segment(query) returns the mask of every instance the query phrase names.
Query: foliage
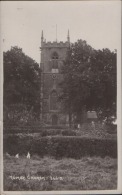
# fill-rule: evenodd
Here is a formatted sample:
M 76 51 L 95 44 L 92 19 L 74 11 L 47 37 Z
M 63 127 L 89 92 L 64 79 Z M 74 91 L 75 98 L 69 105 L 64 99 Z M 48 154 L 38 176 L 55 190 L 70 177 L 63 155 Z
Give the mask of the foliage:
M 95 123 L 94 127 L 91 123 L 83 123 L 79 129 L 43 129 L 41 125 L 34 125 L 34 124 L 30 126 L 31 125 L 19 125 L 15 126 L 8 124 L 10 125 L 4 125 L 4 134 L 11 134 L 11 135 L 15 134 L 22 135 L 20 134 L 27 135 L 25 134 L 31 135 L 34 137 L 32 138 L 40 136 L 42 137 L 49 136 L 78 136 L 90 138 L 108 138 L 108 137 L 112 139 L 116 139 L 117 137 L 117 126 L 113 124 L 107 124 Z
M 8 123 L 10 124 L 5 124 L 4 127 L 4 134 L 10 134 L 25 133 L 33 133 L 31 134 L 37 133 L 42 136 L 58 135 L 62 133 L 62 131 L 64 131 L 64 129 L 62 130 L 63 129 L 44 129 L 42 126 L 42 124 L 35 123 L 31 124 L 26 123 L 26 125 L 20 124 L 18 125 L 17 123 L 16 125 L 14 124 L 15 125 Z
M 99 156 L 103 157 L 106 156 L 110 156 L 116 158 L 117 156 L 117 141 L 116 139 L 104 138 L 95 138 L 75 136 L 50 136 L 42 137 L 38 135 L 39 136 L 27 135 L 22 134 L 20 135 L 5 135 L 3 145 L 4 153 L 8 153 L 12 155 L 14 155 L 19 152 L 22 156 L 22 154 L 26 154 L 29 150 L 31 154 L 37 154 L 41 156 L 47 156 L 45 155 L 53 156 L 56 158 L 61 158 L 65 157 L 78 159 L 84 156 Z
M 116 57 L 116 53 L 112 52 L 108 49 L 104 49 L 101 51 L 102 50 L 95 51 L 95 55 L 92 56 L 91 61 L 91 79 L 90 94 L 90 98 L 88 98 L 88 102 L 97 110 L 98 110 L 98 113 L 105 118 L 105 117 L 108 119 L 112 117 L 112 116 L 116 117 L 116 106 L 117 86 L 117 82 Z M 88 107 L 90 106 L 88 103 Z
M 81 114 L 82 113 L 82 109 L 80 108 L 83 108 L 86 102 L 86 99 L 89 94 L 88 80 L 87 76 L 89 76 L 89 65 L 90 55 L 94 52 L 92 48 L 88 45 L 87 45 L 86 41 L 78 40 L 79 41 L 73 44 L 72 44 L 68 52 L 66 61 L 62 70 L 62 71 L 64 74 L 64 82 L 61 83 L 62 90 L 62 94 L 60 97 L 64 103 L 64 110 L 69 113 L 69 117 L 73 114 L 77 115 L 77 116 Z
M 108 117 L 112 116 L 116 116 L 116 54 L 108 49 L 99 50 L 95 50 L 84 41 L 79 39 L 76 43 L 72 44 L 68 52 L 66 60 L 61 73 L 64 73 L 64 81 L 61 83 L 62 91 L 60 98 L 63 102 L 64 106 L 64 110 L 70 115 L 68 116 L 75 115 L 79 123 L 81 120 L 81 115 L 84 109 L 87 110 L 95 110 L 98 112 L 99 116 Z M 77 117 L 80 116 L 80 118 Z
M 39 114 L 39 97 L 40 78 L 39 65 L 32 59 L 23 53 L 22 49 L 17 47 L 12 47 L 10 51 L 4 52 L 3 56 L 4 66 L 4 113 L 6 117 L 10 117 L 14 120 L 28 120 L 28 116 L 29 117 L 33 115 Z
M 76 131 L 70 130 L 63 130 L 62 133 L 63 136 L 76 136 L 77 135 Z

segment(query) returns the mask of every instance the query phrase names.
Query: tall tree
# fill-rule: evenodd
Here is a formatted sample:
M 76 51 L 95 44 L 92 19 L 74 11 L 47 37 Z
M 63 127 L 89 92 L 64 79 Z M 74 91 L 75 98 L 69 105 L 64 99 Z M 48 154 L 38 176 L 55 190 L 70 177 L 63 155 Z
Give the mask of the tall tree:
M 64 103 L 64 107 L 65 111 L 69 113 L 70 124 L 71 122 L 72 114 L 76 116 L 77 120 L 79 121 L 82 119 L 78 117 L 81 116 L 86 104 L 86 100 L 89 95 L 90 91 L 89 84 L 89 73 L 90 63 L 90 59 L 94 52 L 93 48 L 87 44 L 87 42 L 82 40 L 78 40 L 76 43 L 72 44 L 67 54 L 67 58 L 63 68 L 62 71 L 64 75 L 64 82 L 61 83 L 62 89 L 62 94 L 60 98 L 61 98 Z
M 100 113 L 100 116 L 110 118 L 112 116 L 116 117 L 116 106 L 117 86 L 117 80 L 116 53 L 114 52 L 112 52 L 108 49 L 105 49 L 101 50 L 96 50 L 94 56 L 92 56 L 91 61 L 91 71 L 92 75 L 91 79 L 92 83 L 91 88 L 90 102 L 93 107 L 98 110 L 98 113 Z
M 10 114 L 12 108 L 14 113 L 17 112 L 18 108 L 22 113 L 22 108 L 28 112 L 32 111 L 36 118 L 39 114 L 39 101 L 40 78 L 39 65 L 32 59 L 23 53 L 22 49 L 17 47 L 12 47 L 10 51 L 4 52 L 4 59 L 3 57 L 4 64 L 3 62 L 4 68 L 4 106 L 7 110 L 8 114 Z
M 95 50 L 84 41 L 79 39 L 76 43 L 72 44 L 68 52 L 66 61 L 62 70 L 64 74 L 64 82 L 61 83 L 62 89 L 62 93 L 61 98 L 64 103 L 64 110 L 69 113 L 70 119 L 73 113 L 76 117 L 79 122 L 80 121 L 81 115 L 84 109 L 89 110 L 95 109 L 102 116 L 107 117 L 115 115 L 116 105 L 116 56 L 115 52 L 112 52 L 108 49 L 99 50 Z

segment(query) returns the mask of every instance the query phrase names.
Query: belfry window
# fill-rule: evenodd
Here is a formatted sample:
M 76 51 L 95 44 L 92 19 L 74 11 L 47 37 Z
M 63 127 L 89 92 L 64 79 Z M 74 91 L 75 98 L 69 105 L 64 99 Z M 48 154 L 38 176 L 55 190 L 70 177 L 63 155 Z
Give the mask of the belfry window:
M 58 73 L 59 72 L 58 69 L 58 61 L 59 57 L 57 53 L 58 52 L 53 52 L 52 57 L 52 73 Z

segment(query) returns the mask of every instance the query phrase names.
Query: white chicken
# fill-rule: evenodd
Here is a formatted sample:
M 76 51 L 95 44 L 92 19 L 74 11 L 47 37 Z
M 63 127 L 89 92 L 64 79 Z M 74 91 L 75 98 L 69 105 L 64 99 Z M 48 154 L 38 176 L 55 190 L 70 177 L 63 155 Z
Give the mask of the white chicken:
M 19 154 L 17 154 L 16 153 L 15 158 L 19 158 Z
M 30 159 L 30 153 L 28 151 L 27 158 L 28 159 Z

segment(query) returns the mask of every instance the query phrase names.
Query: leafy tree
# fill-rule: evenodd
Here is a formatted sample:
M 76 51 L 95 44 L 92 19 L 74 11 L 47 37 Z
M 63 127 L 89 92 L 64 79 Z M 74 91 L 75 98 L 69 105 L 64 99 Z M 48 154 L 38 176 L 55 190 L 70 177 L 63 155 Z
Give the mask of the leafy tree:
M 22 108 L 26 109 L 29 112 L 33 110 L 33 116 L 34 114 L 37 118 L 39 114 L 39 101 L 40 78 L 39 65 L 32 59 L 23 53 L 22 49 L 17 47 L 12 47 L 10 51 L 4 52 L 4 59 L 3 57 L 4 64 L 3 62 L 4 68 L 4 109 L 5 107 L 4 112 L 6 109 L 8 114 L 10 114 L 11 110 L 12 109 L 13 109 L 13 113 L 15 113 L 20 110 L 21 113 Z
M 87 42 L 82 40 L 78 40 L 76 43 L 72 44 L 67 54 L 67 58 L 63 68 L 62 71 L 64 75 L 64 82 L 61 83 L 62 89 L 62 94 L 60 97 L 64 103 L 64 107 L 65 111 L 69 113 L 69 119 L 71 124 L 72 116 L 74 114 L 79 122 L 82 119 L 78 117 L 81 116 L 86 104 L 86 100 L 90 93 L 89 82 L 89 73 L 90 63 L 90 59 L 94 52 L 93 48 L 87 44 Z
M 115 115 L 116 101 L 116 54 L 108 49 L 99 50 L 95 50 L 84 41 L 79 39 L 76 43 L 72 44 L 68 52 L 66 61 L 62 70 L 64 74 L 64 82 L 61 83 L 62 90 L 62 94 L 59 99 L 62 99 L 64 106 L 64 110 L 69 114 L 70 124 L 71 122 L 72 115 L 76 116 L 78 122 L 82 121 L 81 120 L 81 116 L 84 110 L 84 109 L 89 110 L 95 109 L 101 116 L 107 117 Z
M 92 83 L 91 85 L 90 100 L 90 104 L 97 110 L 101 117 L 110 119 L 112 115 L 113 116 L 116 117 L 116 106 L 117 86 L 117 80 L 116 53 L 114 52 L 112 52 L 108 49 L 105 49 L 96 51 L 95 52 L 94 56 L 92 56 L 91 61 L 91 71 L 92 75 L 91 79 Z

